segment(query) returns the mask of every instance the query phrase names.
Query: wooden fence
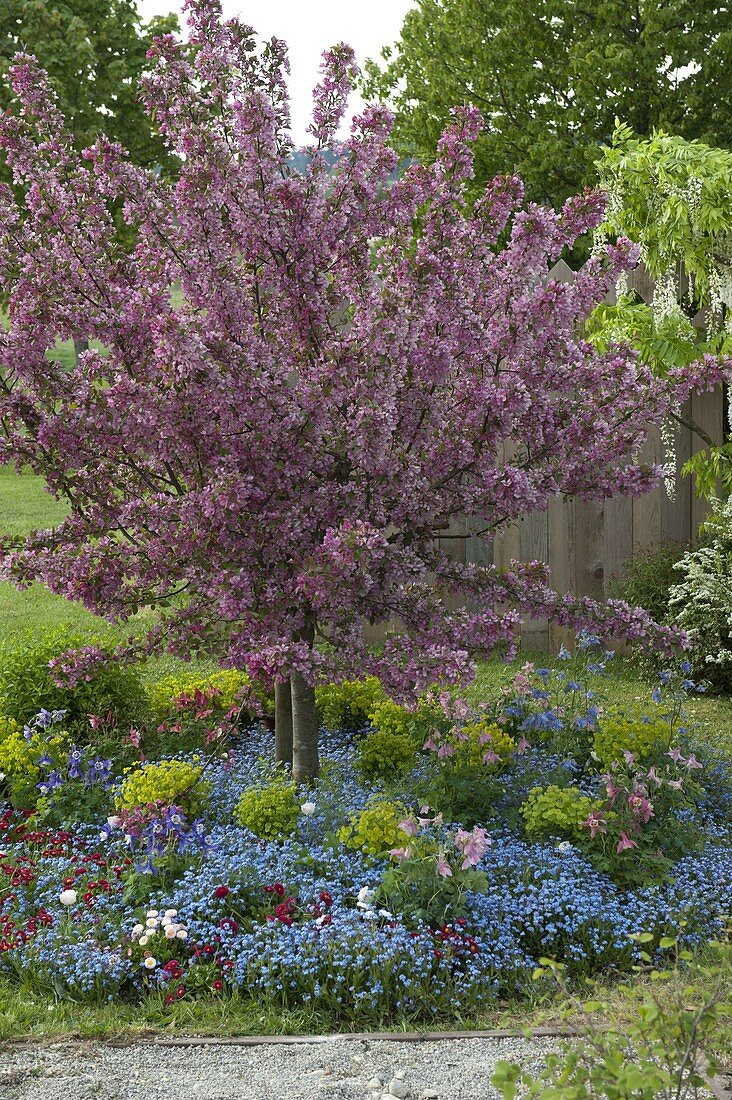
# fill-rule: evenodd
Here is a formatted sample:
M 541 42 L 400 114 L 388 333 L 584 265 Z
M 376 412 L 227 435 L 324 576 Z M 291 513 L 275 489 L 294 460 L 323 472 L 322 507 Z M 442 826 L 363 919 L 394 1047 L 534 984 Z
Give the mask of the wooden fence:
M 604 598 L 609 580 L 622 574 L 625 563 L 637 553 L 667 541 L 693 543 L 707 505 L 693 495 L 690 477 L 678 478 L 673 501 L 662 484 L 652 492 L 635 498 L 613 497 L 599 503 L 558 497 L 550 501 L 548 511 L 528 515 L 499 534 L 491 546 L 472 534 L 480 525 L 464 518 L 455 518 L 450 526 L 451 539 L 443 543 L 458 560 L 505 566 L 512 559 L 545 561 L 549 566 L 552 584 L 558 591 Z M 691 419 L 717 443 L 723 442 L 725 427 L 724 397 L 721 390 L 692 397 L 682 411 L 685 419 Z M 527 647 L 554 649 L 568 641 L 568 632 L 540 620 L 529 620 L 522 626 L 522 641 Z M 676 435 L 677 470 L 705 444 L 688 428 L 680 428 Z M 650 304 L 654 286 L 642 265 L 628 276 L 628 285 Z M 650 462 L 663 460 L 660 432 L 654 429 L 642 454 Z M 576 275 L 562 260 L 551 271 L 548 277 L 571 282 Z M 694 322 L 703 325 L 701 315 Z M 464 533 L 464 539 L 453 537 Z

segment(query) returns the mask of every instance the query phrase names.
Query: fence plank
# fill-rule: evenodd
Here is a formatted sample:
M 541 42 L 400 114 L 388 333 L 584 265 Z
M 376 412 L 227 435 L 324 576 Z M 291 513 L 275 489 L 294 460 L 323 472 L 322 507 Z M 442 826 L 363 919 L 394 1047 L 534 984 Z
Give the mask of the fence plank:
M 548 512 L 536 512 L 522 518 L 519 530 L 519 547 L 521 560 L 525 562 L 537 560 L 547 563 L 549 558 Z M 546 618 L 535 619 L 528 617 L 524 621 L 521 631 L 522 642 L 527 648 L 546 649 L 549 643 L 549 624 Z
M 715 444 L 722 444 L 724 437 L 724 408 L 723 391 L 719 390 L 700 394 L 693 394 L 691 400 L 691 417 L 713 440 Z M 700 499 L 694 494 L 691 501 L 692 538 L 696 539 L 699 526 L 708 512 L 707 502 Z M 705 442 L 695 433 L 691 438 L 692 454 L 705 449 Z M 721 488 L 719 482 L 715 493 L 720 494 Z
M 574 499 L 562 496 L 556 496 L 550 500 L 548 511 L 548 540 L 549 552 L 547 562 L 550 569 L 550 581 L 555 590 L 561 593 L 573 591 L 575 583 L 573 564 L 575 559 L 574 536 Z M 549 647 L 555 653 L 563 643 L 568 647 L 573 643 L 574 632 L 566 627 L 550 624 L 549 629 Z
M 610 582 L 622 576 L 626 562 L 630 559 L 633 553 L 633 502 L 631 498 L 618 496 L 606 500 L 604 505 L 603 528 L 603 560 L 604 564 L 603 595 L 608 596 Z

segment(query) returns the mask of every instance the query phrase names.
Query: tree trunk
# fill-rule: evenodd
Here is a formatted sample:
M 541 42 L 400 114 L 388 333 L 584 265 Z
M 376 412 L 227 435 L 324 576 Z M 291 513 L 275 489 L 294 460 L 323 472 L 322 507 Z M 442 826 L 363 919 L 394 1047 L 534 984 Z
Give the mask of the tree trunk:
M 315 704 L 315 689 L 305 681 L 300 673 L 296 672 L 292 676 L 292 709 L 293 739 L 292 744 L 293 778 L 298 783 L 307 783 L 316 778 L 319 772 L 318 747 L 318 729 Z
M 74 339 L 74 350 L 76 362 L 78 363 L 80 354 L 85 351 L 89 350 L 89 343 L 87 339 Z
M 289 679 L 275 685 L 275 755 L 277 762 L 292 764 L 293 758 L 293 716 L 291 683 Z

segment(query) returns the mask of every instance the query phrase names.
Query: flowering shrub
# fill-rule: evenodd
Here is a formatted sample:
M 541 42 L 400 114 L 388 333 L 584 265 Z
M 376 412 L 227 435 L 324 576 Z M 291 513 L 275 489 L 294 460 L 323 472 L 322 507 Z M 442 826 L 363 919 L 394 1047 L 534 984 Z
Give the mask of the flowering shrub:
M 529 836 L 544 837 L 551 836 L 574 840 L 583 839 L 584 822 L 593 819 L 593 815 L 599 815 L 604 806 L 604 801 L 590 798 L 579 789 L 572 786 L 561 788 L 555 785 L 544 788 L 533 788 L 520 809 Z
M 375 729 L 357 743 L 355 765 L 359 773 L 369 782 L 399 778 L 411 770 L 415 763 L 416 749 L 414 737 L 408 733 L 389 730 Z
M 418 793 L 425 802 L 439 807 L 446 818 L 470 826 L 489 820 L 493 816 L 501 791 L 496 777 L 503 770 L 518 747 L 513 737 L 497 724 L 486 719 L 451 727 L 443 733 L 435 723 L 422 746 L 430 755 L 428 766 L 418 787 Z
M 144 719 L 147 710 L 144 690 L 137 670 L 111 659 L 100 659 L 86 677 L 73 686 L 63 686 L 65 652 L 88 644 L 88 639 L 63 629 L 54 628 L 43 634 L 18 639 L 0 649 L 0 712 L 13 718 L 20 723 L 26 723 L 42 709 L 65 710 L 67 725 L 78 738 L 89 733 L 88 714 L 101 715 L 111 711 L 120 725 L 134 725 Z M 102 656 L 108 655 L 103 645 L 98 647 Z
M 284 776 L 278 775 L 264 785 L 248 788 L 242 794 L 235 809 L 235 818 L 240 825 L 259 836 L 270 840 L 281 839 L 292 834 L 295 830 L 300 814 L 300 801 L 294 784 L 286 782 Z
M 663 752 L 669 748 L 674 732 L 670 723 L 662 717 L 656 715 L 649 717 L 640 713 L 634 714 L 608 713 L 601 716 L 593 736 L 593 749 L 596 757 L 601 765 L 608 766 L 617 761 L 622 761 L 625 752 L 633 753 L 641 762 L 656 752 Z
M 342 682 L 319 686 L 316 690 L 316 703 L 319 716 L 324 727 L 329 730 L 350 729 L 363 725 L 376 706 L 385 701 L 386 695 L 380 682 L 375 676 L 369 676 L 361 680 L 347 680 Z
M 386 909 L 401 913 L 407 922 L 413 924 L 423 922 L 431 926 L 444 924 L 465 917 L 468 911 L 466 896 L 468 892 L 482 892 L 488 887 L 484 872 L 475 870 L 491 842 L 485 829 L 476 827 L 469 832 L 463 829 L 449 830 L 444 827 L 441 813 L 428 817 L 429 807 L 425 806 L 420 816 L 410 815 L 397 826 L 404 837 L 401 846 L 388 852 L 395 864 L 385 872 L 378 894 Z
M 128 771 L 116 800 L 118 809 L 130 809 L 156 803 L 165 806 L 179 805 L 189 817 L 195 817 L 203 809 L 210 794 L 210 785 L 202 776 L 202 766 L 179 760 L 165 760 L 157 762 L 146 763 Z
M 237 695 L 249 682 L 248 675 L 230 668 L 206 676 L 184 675 L 166 676 L 146 686 L 145 690 L 153 722 L 161 723 L 167 718 L 175 718 L 181 711 L 181 701 L 194 701 L 197 695 L 206 700 L 212 714 L 226 714 L 236 702 Z
M 359 814 L 353 816 L 348 824 L 339 831 L 339 838 L 346 846 L 371 855 L 385 855 L 392 849 L 397 848 L 404 839 L 404 833 L 401 826 L 407 815 L 404 805 L 382 799 L 370 802 Z

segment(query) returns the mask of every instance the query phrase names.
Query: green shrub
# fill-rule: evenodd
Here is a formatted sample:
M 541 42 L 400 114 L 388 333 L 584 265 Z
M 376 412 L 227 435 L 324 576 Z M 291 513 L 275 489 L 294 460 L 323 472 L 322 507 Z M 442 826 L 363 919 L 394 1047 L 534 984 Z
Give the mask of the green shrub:
M 404 846 L 407 836 L 399 827 L 408 815 L 404 805 L 384 800 L 370 802 L 359 814 L 351 818 L 350 823 L 339 830 L 339 839 L 348 847 L 376 856 L 385 854 L 394 848 Z
M 28 776 L 35 781 L 39 773 L 34 761 L 31 746 L 24 736 L 21 727 L 13 719 L 0 715 L 0 772 L 5 780 L 9 783 L 18 778 Z
M 600 764 L 606 767 L 617 761 L 621 761 L 626 751 L 634 754 L 640 762 L 658 750 L 665 752 L 670 746 L 674 731 L 669 722 L 659 718 L 651 718 L 638 714 L 624 715 L 616 712 L 601 716 L 599 726 L 593 736 L 593 750 Z
M 376 677 L 370 676 L 361 680 L 347 681 L 337 684 L 324 685 L 316 689 L 316 703 L 321 722 L 329 730 L 353 728 L 363 724 L 373 709 L 386 698 L 382 685 Z
M 289 836 L 295 831 L 300 813 L 300 804 L 294 784 L 287 782 L 281 774 L 272 780 L 259 786 L 251 787 L 244 791 L 237 805 L 234 816 L 239 825 L 248 829 L 256 835 L 269 840 L 275 840 Z
M 692 646 L 689 656 L 696 676 L 705 679 L 715 690 L 727 692 L 732 688 L 732 497 L 724 502 L 715 499 L 711 513 L 699 531 L 703 544 L 683 556 L 676 568 L 676 582 L 670 593 L 670 610 L 673 621 L 688 633 Z
M 669 616 L 669 604 L 671 588 L 678 583 L 679 576 L 676 565 L 684 556 L 688 549 L 687 545 L 675 542 L 666 542 L 642 552 L 625 561 L 622 577 L 612 578 L 608 587 L 608 596 L 625 600 L 633 606 L 640 606 L 650 612 L 657 621 L 666 621 Z
M 202 767 L 178 759 L 143 764 L 128 771 L 116 801 L 117 809 L 131 809 L 157 803 L 167 806 L 175 805 L 180 807 L 190 819 L 200 815 L 206 805 L 211 793 L 210 784 L 201 778 Z
M 236 670 L 221 670 L 207 676 L 186 673 L 168 676 L 146 686 L 146 694 L 153 721 L 159 723 L 175 716 L 180 712 L 175 702 L 183 697 L 193 699 L 197 692 L 207 695 L 211 708 L 215 715 L 221 715 L 229 711 L 236 703 L 236 696 L 250 681 L 246 673 Z
M 605 802 L 591 799 L 575 787 L 562 788 L 552 785 L 546 788 L 536 787 L 530 791 L 521 808 L 521 812 L 527 833 L 531 836 L 560 836 L 570 840 L 584 840 L 587 830 L 581 825 L 592 813 L 602 811 Z
M 66 711 L 66 727 L 76 731 L 77 739 L 89 730 L 88 714 L 103 716 L 111 711 L 118 726 L 128 728 L 143 721 L 147 713 L 146 698 L 140 677 L 135 669 L 122 665 L 114 660 L 95 666 L 88 680 L 82 680 L 74 687 L 58 687 L 48 663 L 65 651 L 93 644 L 102 644 L 63 629 L 55 629 L 39 635 L 29 636 L 0 650 L 0 711 L 22 724 L 30 721 L 42 708 Z
M 410 771 L 415 764 L 416 748 L 414 739 L 407 733 L 376 729 L 361 739 L 356 751 L 355 766 L 364 779 L 370 782 L 402 777 Z
M 488 769 L 493 772 L 501 771 L 509 761 L 516 748 L 516 743 L 513 737 L 499 725 L 486 719 L 466 724 L 445 739 L 454 749 L 454 754 L 447 758 L 453 767 L 480 770 Z M 500 758 L 496 761 L 485 758 L 493 753 Z

